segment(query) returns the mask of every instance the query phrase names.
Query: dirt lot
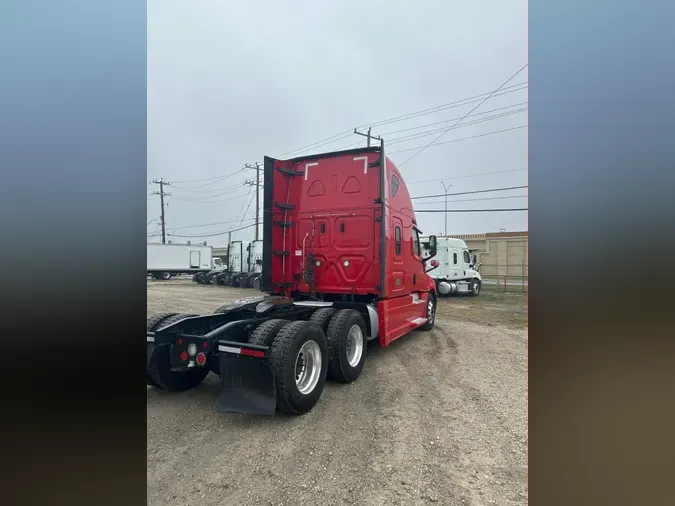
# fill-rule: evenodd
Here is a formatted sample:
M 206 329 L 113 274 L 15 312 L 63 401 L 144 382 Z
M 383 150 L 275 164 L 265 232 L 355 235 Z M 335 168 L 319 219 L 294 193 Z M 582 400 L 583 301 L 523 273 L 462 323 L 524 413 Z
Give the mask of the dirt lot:
M 527 302 L 523 295 L 487 293 L 475 298 L 440 299 L 435 330 L 428 332 L 416 332 L 393 343 L 387 351 L 370 345 L 366 365 L 360 379 L 351 385 L 328 384 L 314 411 L 300 417 L 262 417 L 217 413 L 218 378 L 212 373 L 199 388 L 180 394 L 169 394 L 149 387 L 147 391 L 148 504 L 215 505 L 299 505 L 304 504 L 409 505 L 433 503 L 455 505 L 526 505 L 527 479 Z M 224 303 L 254 294 L 252 290 L 197 285 L 189 281 L 148 281 L 148 316 L 163 312 L 210 312 Z

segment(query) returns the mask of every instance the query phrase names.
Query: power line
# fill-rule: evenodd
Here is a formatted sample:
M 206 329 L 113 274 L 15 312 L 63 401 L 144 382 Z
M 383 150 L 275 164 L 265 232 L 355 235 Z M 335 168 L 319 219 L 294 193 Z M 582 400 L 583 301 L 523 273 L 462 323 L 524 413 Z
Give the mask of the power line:
M 524 112 L 525 112 L 529 109 L 526 107 L 516 110 L 502 113 L 495 115 L 466 122 L 453 128 L 457 129 L 466 127 L 499 119 Z M 428 136 L 446 129 L 442 128 L 438 128 L 430 131 L 417 133 L 391 139 L 386 143 L 390 145 Z
M 181 200 L 182 201 L 192 203 L 198 203 L 203 204 L 224 202 L 233 200 L 242 197 L 248 197 L 250 194 L 250 189 L 248 193 L 242 194 L 233 195 L 223 199 L 213 200 L 206 200 L 214 196 L 188 198 L 178 197 L 173 196 L 173 199 Z
M 462 195 L 471 194 L 485 193 L 492 192 L 503 191 L 528 188 L 528 185 L 524 185 L 522 186 L 518 186 L 501 188 L 480 190 L 468 191 L 467 192 L 449 193 L 411 197 L 411 200 L 420 199 L 434 198 L 441 197 Z
M 518 130 L 523 128 L 527 128 L 527 124 L 522 125 L 510 128 L 479 134 L 437 143 L 432 146 L 430 144 L 422 147 L 424 149 L 431 147 L 435 147 L 447 144 L 468 140 L 512 131 Z M 413 147 L 398 150 L 386 153 L 390 155 L 420 149 L 420 147 Z M 396 167 L 400 168 L 401 164 Z
M 465 199 L 460 199 L 448 200 L 447 203 L 458 202 L 469 202 L 480 201 L 499 200 L 519 198 L 527 198 L 529 195 L 517 195 L 513 196 L 488 197 L 479 198 Z M 441 204 L 445 203 L 445 200 L 439 200 L 435 201 L 426 201 L 425 204 Z
M 455 128 L 455 129 L 491 121 L 512 115 L 527 111 L 528 107 L 525 107 L 517 110 L 505 112 L 484 118 L 477 119 L 469 122 L 464 123 Z M 403 136 L 388 140 L 386 144 L 390 145 L 428 136 L 443 130 L 443 128 Z M 403 129 L 393 132 L 389 132 L 388 134 L 392 134 L 398 132 L 409 131 L 445 123 L 456 120 L 457 118 L 442 121 L 420 126 Z M 351 148 L 359 145 L 361 143 L 357 142 L 339 148 L 339 150 Z M 498 110 L 500 109 L 495 109 L 495 110 L 474 114 L 469 116 L 477 116 Z M 412 150 L 419 149 L 418 147 L 410 149 Z M 399 151 L 395 151 L 392 153 L 401 152 Z M 387 134 L 382 134 L 383 137 Z
M 255 226 L 255 222 L 251 224 L 247 225 L 241 227 L 230 229 L 224 231 L 206 234 L 190 235 L 174 235 L 174 237 L 187 238 L 194 238 L 213 237 L 223 235 L 234 232 L 246 229 Z
M 504 212 L 527 211 L 529 208 L 506 208 L 504 209 L 479 209 L 471 210 L 467 209 L 457 210 L 459 209 L 453 210 L 415 210 L 415 213 L 468 213 L 475 212 L 479 213 L 486 212 Z
M 211 181 L 218 179 L 223 180 L 233 176 L 241 172 L 244 169 L 240 169 L 224 175 L 211 177 L 202 179 L 191 180 L 173 181 L 171 182 L 174 183 L 183 184 L 187 184 L 196 182 Z
M 306 146 L 283 153 L 277 157 L 281 158 L 290 154 L 303 151 L 306 149 L 319 147 L 342 139 L 348 137 L 352 135 L 352 130 L 347 130 L 324 139 L 317 141 Z
M 236 219 L 234 220 L 229 220 L 204 224 L 189 225 L 185 226 L 175 227 L 171 227 L 172 230 L 176 230 L 196 228 L 218 225 L 220 225 L 233 223 L 240 222 L 240 220 Z M 250 221 L 253 218 L 249 218 Z
M 438 179 L 421 180 L 417 181 L 405 182 L 409 186 L 415 184 L 419 184 L 433 182 L 439 182 L 447 180 L 461 179 L 468 178 L 490 175 L 519 172 L 528 170 L 528 168 L 522 168 L 518 169 L 515 169 L 499 171 L 480 173 L 471 174 L 449 177 Z
M 486 92 L 481 94 L 433 107 L 389 118 L 384 120 L 362 125 L 356 128 L 357 130 L 372 127 L 385 125 L 407 120 L 441 111 L 469 105 L 479 101 L 491 92 Z M 280 158 L 295 153 L 299 154 L 307 149 L 320 147 L 347 138 L 353 134 L 353 129 L 343 131 L 331 136 L 299 148 L 285 152 L 277 157 Z M 527 89 L 528 85 L 528 80 L 517 84 L 503 87 L 499 93 L 492 92 L 494 97 L 505 95 Z M 348 146 L 353 146 L 353 143 Z
M 431 114 L 443 110 L 459 107 L 480 101 L 486 95 L 493 96 L 499 96 L 523 90 L 528 87 L 528 80 L 524 82 L 509 86 L 503 86 L 492 92 L 487 92 L 463 99 L 407 114 L 398 116 L 377 122 L 367 124 L 357 127 L 357 129 L 379 126 L 406 120 L 411 118 Z M 494 94 L 501 89 L 501 93 Z
M 408 162 L 417 156 L 422 152 L 435 143 L 449 131 L 452 129 L 470 114 L 482 105 L 486 101 L 490 98 L 507 84 L 528 66 L 527 62 L 526 64 L 513 75 L 508 79 L 501 85 L 480 102 L 464 116 L 454 124 L 450 127 L 444 131 L 427 145 L 423 147 L 416 153 L 410 157 L 397 167 L 400 168 Z
M 415 130 L 432 126 L 448 123 L 456 120 L 460 118 L 451 118 L 451 119 L 439 121 L 423 125 L 387 132 L 382 133 L 380 136 L 391 135 L 408 131 Z M 489 110 L 487 111 L 470 114 L 468 117 L 480 116 L 494 112 L 500 111 L 514 107 L 519 107 L 528 104 L 528 101 L 523 102 Z
M 238 215 L 238 219 L 243 220 L 245 216 L 245 212 L 244 209 L 242 207 L 241 211 L 244 211 L 241 215 Z M 252 187 L 249 187 L 248 193 L 247 197 L 252 195 L 251 194 Z M 246 209 L 250 206 L 250 200 L 249 203 Z
M 254 199 L 253 197 L 249 202 L 247 207 L 242 216 L 240 221 L 240 225 L 243 222 L 250 207 Z M 256 189 L 256 194 L 254 194 L 254 197 L 257 196 L 257 187 Z
M 245 183 L 238 183 L 238 184 L 222 188 L 208 189 L 200 189 L 186 188 L 173 185 L 172 188 L 182 191 L 192 192 L 197 193 L 209 193 L 221 191 L 226 191 L 238 188 L 244 186 Z M 209 185 L 202 185 L 205 186 L 211 186 Z

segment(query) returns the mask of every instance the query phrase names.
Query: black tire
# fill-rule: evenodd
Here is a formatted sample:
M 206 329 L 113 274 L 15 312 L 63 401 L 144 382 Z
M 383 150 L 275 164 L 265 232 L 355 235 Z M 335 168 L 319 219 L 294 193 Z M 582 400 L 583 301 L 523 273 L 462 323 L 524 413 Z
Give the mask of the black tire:
M 317 324 L 305 321 L 296 321 L 283 326 L 271 343 L 270 364 L 275 380 L 277 395 L 277 410 L 289 414 L 304 414 L 311 410 L 316 404 L 324 388 L 328 366 L 328 352 L 325 334 Z M 321 358 L 321 365 L 315 386 L 305 394 L 300 392 L 296 383 L 296 360 L 303 345 L 310 341 L 314 341 L 318 346 Z
M 155 315 L 147 319 L 147 331 L 153 331 L 164 321 L 170 317 L 174 316 L 178 313 L 164 313 L 162 314 Z M 159 387 L 150 377 L 146 372 L 146 382 L 148 386 Z M 149 346 L 151 344 L 146 342 L 146 346 Z
M 470 295 L 475 297 L 479 295 L 482 287 L 482 283 L 477 278 L 473 278 L 470 284 Z
M 361 313 L 352 309 L 343 309 L 336 312 L 332 317 L 328 326 L 327 335 L 329 354 L 329 361 L 328 378 L 333 381 L 347 383 L 355 381 L 361 373 L 365 362 L 367 346 L 367 328 Z M 348 357 L 349 349 L 349 336 L 354 326 L 359 326 L 361 333 L 361 355 L 357 363 L 351 365 Z
M 159 314 L 151 317 L 147 319 L 147 331 L 154 331 L 158 324 L 170 317 L 177 315 L 179 313 L 162 313 L 164 314 Z
M 434 293 L 429 293 L 429 298 L 427 304 L 427 309 L 426 313 L 427 323 L 419 327 L 421 330 L 428 331 L 434 328 L 435 322 L 437 303 L 437 299 Z
M 337 311 L 335 308 L 328 307 L 319 309 L 313 313 L 309 319 L 309 321 L 315 323 L 321 327 L 324 332 L 328 337 L 328 326 L 330 321 Z
M 164 271 L 165 272 L 161 272 L 158 276 L 158 279 L 166 281 L 170 280 L 172 276 L 170 272 Z
M 184 391 L 195 387 L 201 384 L 211 370 L 207 367 L 196 367 L 184 372 L 177 372 L 171 371 L 170 356 L 170 350 L 167 345 L 156 348 L 148 367 L 147 374 L 149 378 L 157 387 L 174 392 Z M 197 315 L 187 314 L 177 314 L 162 321 L 156 328 L 160 328 L 173 323 L 182 319 Z
M 251 344 L 263 346 L 270 346 L 278 333 L 282 328 L 290 323 L 288 320 L 277 319 L 273 319 L 265 322 L 256 328 L 249 339 L 249 343 Z

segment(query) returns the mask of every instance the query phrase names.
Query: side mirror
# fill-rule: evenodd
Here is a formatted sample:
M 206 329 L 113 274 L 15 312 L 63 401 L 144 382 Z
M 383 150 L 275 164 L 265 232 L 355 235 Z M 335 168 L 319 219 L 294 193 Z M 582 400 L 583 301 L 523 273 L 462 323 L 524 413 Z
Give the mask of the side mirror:
M 435 256 L 437 252 L 437 238 L 434 234 L 429 237 L 429 250 L 431 254 L 431 256 Z

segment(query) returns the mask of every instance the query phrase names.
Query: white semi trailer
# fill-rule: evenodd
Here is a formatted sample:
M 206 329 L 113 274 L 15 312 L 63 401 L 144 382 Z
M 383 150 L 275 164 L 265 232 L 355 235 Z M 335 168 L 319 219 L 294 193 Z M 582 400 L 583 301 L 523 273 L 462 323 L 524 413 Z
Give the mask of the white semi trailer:
M 445 237 L 437 237 L 437 254 L 432 258 L 425 261 L 427 274 L 435 279 L 439 295 L 449 295 L 464 293 L 474 296 L 479 295 L 482 285 L 482 279 L 479 271 L 480 265 L 476 265 L 476 255 L 471 256 L 464 240 Z M 425 252 L 429 251 L 429 245 L 428 240 L 422 239 L 422 247 Z
M 221 259 L 212 257 L 212 246 L 173 244 L 147 244 L 147 274 L 157 279 L 168 280 L 173 276 L 180 274 L 193 274 L 219 268 L 222 264 Z

